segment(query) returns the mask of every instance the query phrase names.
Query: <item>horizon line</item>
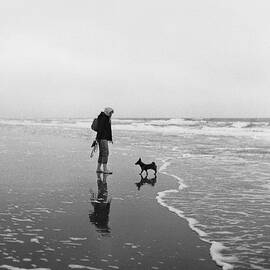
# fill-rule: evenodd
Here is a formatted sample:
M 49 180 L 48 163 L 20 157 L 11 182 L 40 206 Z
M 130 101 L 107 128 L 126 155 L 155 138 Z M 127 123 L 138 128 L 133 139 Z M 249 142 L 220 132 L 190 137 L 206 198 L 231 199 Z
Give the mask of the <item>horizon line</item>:
M 240 116 L 242 117 L 232 116 L 226 117 L 222 116 L 210 117 L 161 117 L 163 116 L 157 117 L 140 117 L 137 116 L 133 117 L 114 117 L 111 119 L 121 119 L 125 120 L 138 119 L 182 119 L 186 120 L 191 119 L 218 119 L 270 119 L 270 116 L 256 117 L 254 116 L 250 117 L 246 117 Z M 0 115 L 0 120 L 47 120 L 76 119 L 93 119 L 97 116 L 88 117 L 84 116 L 64 117 L 1 117 Z

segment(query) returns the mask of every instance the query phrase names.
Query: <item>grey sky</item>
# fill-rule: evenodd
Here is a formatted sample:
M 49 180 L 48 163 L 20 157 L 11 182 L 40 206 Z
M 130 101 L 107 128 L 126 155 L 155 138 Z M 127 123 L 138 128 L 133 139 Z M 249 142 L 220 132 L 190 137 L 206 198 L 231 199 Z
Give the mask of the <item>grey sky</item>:
M 80 0 L 76 1 L 66 0 L 11 0 L 0 2 L 0 117 L 65 117 L 93 116 L 106 105 L 114 107 L 118 117 L 270 117 L 270 4 L 268 0 L 194 0 L 184 1 L 138 0 L 134 1 L 122 0 Z

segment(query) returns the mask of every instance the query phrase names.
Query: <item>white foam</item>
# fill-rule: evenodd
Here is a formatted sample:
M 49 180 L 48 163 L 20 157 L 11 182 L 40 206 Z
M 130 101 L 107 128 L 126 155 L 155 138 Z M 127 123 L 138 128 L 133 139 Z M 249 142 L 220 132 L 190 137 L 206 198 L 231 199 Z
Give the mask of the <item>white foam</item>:
M 136 131 L 145 132 L 155 132 L 164 134 L 169 135 L 183 135 L 187 134 L 196 135 L 224 136 L 234 136 L 251 137 L 255 139 L 265 139 L 270 140 L 270 128 L 254 128 L 231 126 L 207 126 L 199 125 L 201 126 L 191 125 L 183 125 L 179 126 L 175 125 L 152 125 L 145 123 L 134 123 L 129 125 L 115 125 L 112 127 L 116 130 Z
M 29 262 L 33 260 L 30 258 L 25 258 L 21 261 Z
M 181 178 L 176 175 L 168 173 L 164 171 L 170 164 L 166 161 L 164 161 L 164 167 L 161 166 L 160 172 L 169 176 L 173 177 L 178 180 L 179 185 L 179 189 L 166 190 L 158 193 L 156 197 L 159 204 L 165 207 L 170 211 L 178 215 L 178 216 L 187 220 L 189 227 L 198 234 L 201 240 L 211 244 L 210 250 L 210 254 L 213 260 L 215 261 L 217 265 L 222 266 L 223 270 L 228 270 L 233 269 L 233 265 L 228 262 L 234 262 L 238 259 L 235 257 L 230 257 L 222 255 L 221 251 L 227 248 L 221 243 L 213 241 L 207 240 L 207 233 L 200 229 L 196 225 L 200 223 L 194 218 L 186 217 L 183 211 L 167 204 L 164 199 L 168 194 L 173 193 L 178 193 L 182 190 L 188 187 Z
M 227 257 L 221 254 L 221 251 L 225 249 L 225 247 L 220 243 L 208 240 L 205 238 L 209 235 L 197 227 L 195 226 L 200 223 L 195 219 L 193 218 L 186 217 L 182 211 L 174 207 L 168 205 L 164 202 L 163 197 L 167 195 L 167 193 L 172 193 L 180 192 L 177 190 L 165 190 L 167 191 L 159 192 L 157 198 L 158 203 L 165 207 L 170 211 L 177 214 L 178 216 L 188 221 L 189 227 L 199 235 L 201 240 L 211 244 L 210 251 L 211 256 L 213 260 L 218 264 L 216 265 L 222 266 L 223 270 L 228 270 L 233 269 L 233 265 L 228 262 L 235 262 L 237 258 L 233 257 Z
M 214 120 L 210 121 L 197 119 L 192 119 L 188 120 L 184 119 L 161 119 L 157 120 L 141 119 L 112 119 L 113 129 L 118 130 L 149 132 L 155 132 L 167 134 L 181 135 L 186 134 L 204 135 L 223 136 L 246 136 L 258 139 L 263 139 L 270 140 L 270 128 L 268 122 L 246 121 L 236 121 L 232 120 L 230 121 Z M 66 119 L 55 121 L 52 120 L 45 122 L 41 120 L 0 120 L 0 124 L 4 125 L 23 126 L 33 126 L 55 128 L 62 128 L 65 130 L 76 130 L 80 129 L 89 130 L 92 122 L 92 119 Z
M 38 244 L 40 244 L 39 239 L 37 238 L 32 238 L 31 237 L 30 242 Z
M 124 244 L 128 246 L 130 246 L 134 244 L 132 243 L 127 242 L 127 243 Z
M 72 269 L 82 269 L 97 270 L 101 270 L 103 269 L 88 266 L 82 265 L 73 264 L 69 264 L 69 266 L 68 267 Z
M 234 122 L 232 125 L 232 127 L 237 128 L 244 128 L 249 126 L 250 124 L 250 122 L 246 122 L 236 121 L 238 122 Z
M 61 203 L 66 204 L 73 204 L 73 202 L 71 201 L 61 201 Z
M 124 198 L 118 197 L 113 197 L 114 200 L 124 200 Z
M 28 269 L 24 268 L 16 267 L 8 265 L 1 265 L 0 268 L 10 270 L 52 270 L 49 268 L 33 268 L 29 269 L 28 267 Z
M 44 249 L 47 251 L 53 251 L 51 252 L 55 251 L 55 249 L 48 247 Z
M 16 235 L 18 235 L 18 233 L 8 233 L 4 234 L 0 234 L 0 236 L 7 237 L 12 237 Z
M 187 120 L 180 118 L 174 118 L 170 119 L 152 120 L 146 123 L 149 125 L 160 126 L 194 126 L 199 125 L 204 122 L 195 120 Z
M 28 218 L 29 219 L 25 219 L 13 218 L 12 216 L 12 220 L 22 222 L 33 222 L 33 220 L 32 220 Z
M 25 244 L 24 243 L 24 241 L 13 238 L 11 239 L 6 239 L 6 242 L 13 243 Z
M 67 242 L 69 241 L 64 242 L 63 240 L 63 244 L 65 245 L 76 246 L 80 246 L 83 245 L 79 243 Z
M 38 212 L 47 213 L 51 213 L 51 211 L 47 208 L 35 208 L 32 210 L 36 211 L 37 209 Z
M 211 244 L 210 253 L 214 261 L 220 266 L 222 266 L 223 270 L 230 270 L 234 268 L 232 264 L 228 263 L 231 262 L 231 263 L 237 261 L 237 258 L 235 257 L 230 256 L 225 256 L 221 254 L 222 251 L 226 249 L 227 249 L 223 244 L 218 242 L 212 241 Z
M 165 170 L 171 165 L 171 162 L 168 160 L 171 160 L 171 158 L 168 158 L 163 160 L 163 164 L 160 166 L 159 171 L 159 172 L 172 177 L 176 179 L 178 181 L 179 185 L 179 190 L 181 190 L 188 187 L 184 182 L 183 179 L 182 179 L 176 175 L 167 173 Z
M 262 267 L 257 265 L 251 264 L 250 266 L 255 270 L 269 270 L 269 268 Z
M 167 191 L 159 192 L 157 198 L 158 203 L 167 208 L 172 212 L 176 214 L 180 217 L 183 218 L 188 221 L 189 227 L 196 232 L 197 232 L 200 237 L 206 237 L 207 235 L 205 232 L 197 228 L 196 225 L 198 222 L 197 220 L 193 218 L 189 218 L 184 215 L 184 212 L 172 206 L 170 206 L 165 203 L 163 198 L 168 194 L 166 193 L 172 193 L 172 192 L 176 193 L 180 192 L 177 190 L 165 190 Z
M 87 240 L 87 238 L 81 238 L 71 237 L 68 239 L 75 241 L 80 241 Z
M 167 159 L 162 160 L 163 163 L 160 167 L 158 171 L 161 172 L 165 171 L 167 167 L 171 164 L 168 160 L 170 160 L 170 158 L 165 158 Z

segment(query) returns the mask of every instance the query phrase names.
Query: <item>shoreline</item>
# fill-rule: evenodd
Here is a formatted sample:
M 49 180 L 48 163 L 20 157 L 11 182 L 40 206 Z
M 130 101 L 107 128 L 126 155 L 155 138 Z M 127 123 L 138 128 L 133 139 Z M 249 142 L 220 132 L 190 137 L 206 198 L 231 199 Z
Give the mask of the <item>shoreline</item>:
M 171 212 L 174 213 L 187 222 L 190 229 L 196 232 L 200 240 L 210 244 L 209 252 L 211 256 L 213 261 L 224 270 L 229 270 L 234 269 L 234 266 L 226 261 L 226 256 L 222 255 L 222 251 L 227 249 L 221 242 L 211 241 L 205 238 L 207 235 L 205 232 L 195 226 L 199 222 L 193 218 L 186 217 L 183 211 L 168 205 L 163 201 L 163 197 L 165 197 L 167 193 L 177 193 L 184 189 L 188 187 L 181 178 L 173 174 L 170 174 L 164 171 L 170 165 L 169 158 L 164 161 L 162 166 L 160 167 L 159 172 L 173 178 L 177 181 L 179 185 L 178 190 L 176 189 L 166 190 L 162 191 L 157 194 L 156 198 L 159 204 L 166 208 Z

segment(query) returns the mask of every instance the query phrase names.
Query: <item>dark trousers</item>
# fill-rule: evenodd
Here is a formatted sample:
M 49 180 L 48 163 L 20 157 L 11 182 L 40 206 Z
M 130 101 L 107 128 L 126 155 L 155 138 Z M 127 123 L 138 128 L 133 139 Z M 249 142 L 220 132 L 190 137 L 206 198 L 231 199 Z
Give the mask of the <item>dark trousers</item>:
M 108 160 L 109 152 L 108 140 L 100 140 L 98 141 L 99 145 L 99 152 L 98 163 L 105 164 L 107 164 Z

